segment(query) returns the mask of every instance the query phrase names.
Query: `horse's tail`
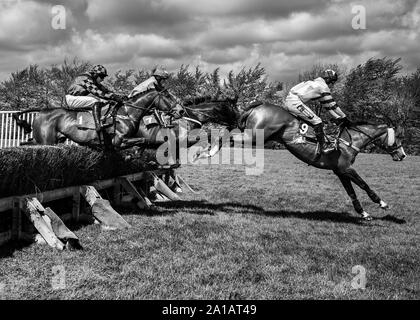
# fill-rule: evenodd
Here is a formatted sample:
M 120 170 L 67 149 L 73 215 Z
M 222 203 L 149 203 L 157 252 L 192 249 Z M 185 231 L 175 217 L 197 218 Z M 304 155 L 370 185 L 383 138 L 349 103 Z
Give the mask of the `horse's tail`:
M 32 131 L 32 127 L 30 123 L 27 120 L 21 119 L 20 118 L 23 114 L 31 112 L 38 112 L 42 110 L 43 109 L 37 108 L 31 108 L 13 114 L 13 116 L 12 116 L 16 122 L 16 124 L 24 129 L 24 133 L 27 134 L 31 133 Z

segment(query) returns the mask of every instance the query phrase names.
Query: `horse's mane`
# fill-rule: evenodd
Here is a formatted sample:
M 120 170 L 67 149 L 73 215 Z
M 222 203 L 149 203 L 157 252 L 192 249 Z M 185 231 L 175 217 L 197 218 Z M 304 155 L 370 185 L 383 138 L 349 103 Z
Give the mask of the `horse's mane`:
M 232 102 L 228 99 L 213 99 L 209 100 L 201 101 L 198 103 L 194 104 L 188 104 L 184 106 L 186 106 L 192 108 L 193 108 L 208 104 L 219 104 L 230 103 Z
M 197 112 L 196 115 L 200 121 L 210 121 L 208 120 L 204 120 L 203 116 L 208 119 L 211 119 L 210 122 L 220 123 L 224 123 L 228 125 L 236 125 L 237 117 L 236 111 L 234 107 L 234 101 L 228 98 L 224 99 L 210 98 L 211 99 L 195 100 L 199 103 L 188 104 L 184 104 L 184 107 L 192 112 L 192 113 Z
M 352 125 L 354 126 L 363 125 L 379 125 L 376 123 L 374 123 L 366 121 L 352 121 Z

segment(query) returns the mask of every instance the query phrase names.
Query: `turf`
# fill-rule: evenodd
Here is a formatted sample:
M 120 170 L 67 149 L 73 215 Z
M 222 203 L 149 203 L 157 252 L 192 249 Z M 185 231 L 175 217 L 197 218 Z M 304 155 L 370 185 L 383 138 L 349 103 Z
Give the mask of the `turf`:
M 383 212 L 360 190 L 356 189 L 366 210 L 377 219 L 366 223 L 359 219 L 338 180 L 332 173 L 307 166 L 285 151 L 266 150 L 264 172 L 256 176 L 245 175 L 245 167 L 240 165 L 185 165 L 177 171 L 201 194 L 182 194 L 183 201 L 159 204 L 156 212 L 139 212 L 135 210 L 118 208 L 133 227 L 127 231 L 102 231 L 98 225 L 79 226 L 76 231 L 85 250 L 59 252 L 38 244 L 6 246 L 0 249 L 0 298 L 15 299 L 313 299 L 419 299 L 419 253 L 420 157 L 409 157 L 403 162 L 393 162 L 388 155 L 360 154 L 354 166 L 382 199 L 390 204 L 391 210 Z M 361 265 L 366 271 L 366 288 L 353 289 L 352 267 Z

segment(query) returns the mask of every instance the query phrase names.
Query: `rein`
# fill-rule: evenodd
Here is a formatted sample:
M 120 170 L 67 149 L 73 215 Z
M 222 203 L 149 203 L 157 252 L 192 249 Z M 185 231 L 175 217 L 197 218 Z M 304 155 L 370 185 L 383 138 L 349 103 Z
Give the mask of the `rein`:
M 352 136 L 348 130 L 348 128 L 345 128 L 345 129 L 348 134 L 350 138 L 350 142 L 349 142 L 344 139 L 340 137 L 338 138 L 340 142 L 341 142 L 347 146 L 353 149 L 358 152 L 362 151 L 361 150 L 361 149 L 353 145 L 353 141 Z
M 204 125 L 199 121 L 188 117 L 181 117 L 186 120 L 197 124 L 201 127 Z
M 347 146 L 352 148 L 358 152 L 360 152 L 361 149 L 353 145 L 352 140 L 352 136 L 349 131 L 349 129 L 360 133 L 366 136 L 371 140 L 369 141 L 375 143 L 376 145 L 375 141 L 379 139 L 383 134 L 379 135 L 376 139 L 369 134 L 357 127 L 353 127 L 349 128 L 346 127 L 345 129 L 348 134 L 350 138 L 350 142 L 347 141 L 341 138 L 339 138 L 340 141 Z M 394 147 L 392 147 L 395 143 L 395 133 L 392 128 L 387 128 L 387 130 L 384 141 L 386 138 L 387 140 L 387 145 L 386 149 L 388 149 L 390 154 L 392 154 L 396 152 L 396 151 L 403 145 L 399 144 Z
M 137 105 L 131 104 L 133 103 L 124 102 L 124 103 L 125 108 L 127 106 L 131 108 L 144 111 L 140 118 L 148 112 L 152 107 L 157 99 L 161 99 L 162 97 L 162 93 L 168 90 L 166 89 L 163 90 L 159 92 L 158 90 L 157 94 L 149 104 L 145 107 L 135 106 Z M 126 109 L 127 116 L 131 119 L 133 119 L 132 118 Z M 170 108 L 172 109 L 166 112 L 169 113 L 171 112 L 173 108 Z
M 196 109 L 190 107 L 184 106 L 185 109 L 188 110 L 191 110 L 192 113 L 194 110 L 194 113 L 200 114 L 204 116 L 208 116 L 208 114 L 204 112 L 196 110 Z M 190 113 L 187 111 L 188 115 Z

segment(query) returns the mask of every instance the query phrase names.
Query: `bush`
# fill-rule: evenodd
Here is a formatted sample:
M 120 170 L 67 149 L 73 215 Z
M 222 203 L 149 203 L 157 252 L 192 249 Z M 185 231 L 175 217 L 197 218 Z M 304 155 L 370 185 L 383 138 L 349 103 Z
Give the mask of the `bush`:
M 62 104 L 66 90 L 76 76 L 84 72 L 89 68 L 90 64 L 76 59 L 70 62 L 66 59 L 61 66 L 54 65 L 49 68 L 41 69 L 36 65 L 31 65 L 23 70 L 14 72 L 8 80 L 2 82 L 0 86 L 0 107 L 4 110 L 20 110 L 28 108 L 39 107 L 48 108 L 51 104 L 58 105 Z
M 347 72 L 346 66 L 335 64 L 316 64 L 311 68 L 297 75 L 298 82 L 316 78 L 323 69 L 330 68 L 336 70 L 339 75 L 339 80 L 332 89 L 333 95 L 338 104 L 352 120 L 365 120 L 386 123 L 402 128 L 401 132 L 404 136 L 407 149 L 419 153 L 420 103 L 420 68 L 411 75 L 399 76 L 401 68 L 400 59 L 372 59 Z M 189 65 L 181 65 L 178 71 L 170 74 L 167 86 L 175 95 L 184 100 L 199 96 L 209 96 L 215 99 L 238 98 L 237 108 L 240 113 L 251 101 L 260 100 L 282 105 L 289 90 L 295 83 L 268 82 L 265 68 L 259 64 L 249 68 L 244 67 L 238 72 L 230 71 L 223 80 L 218 68 L 206 73 L 197 66 L 191 69 Z M 54 65 L 49 68 L 40 69 L 37 65 L 31 65 L 26 69 L 12 73 L 10 78 L 0 84 L 0 110 L 19 110 L 30 107 L 48 107 L 51 103 L 60 105 L 63 101 L 66 90 L 75 77 L 88 69 L 91 64 L 86 61 L 81 61 L 76 58 L 71 61 L 67 59 L 60 65 Z M 120 70 L 108 78 L 105 83 L 111 90 L 128 95 L 134 87 L 151 76 L 151 70 L 140 69 L 136 70 L 131 69 L 126 71 Z M 321 110 L 317 102 L 309 105 L 323 118 L 327 117 L 325 110 Z
M 134 154 L 135 151 L 130 150 L 119 153 L 110 153 L 95 151 L 88 147 L 59 145 L 61 146 L 37 146 L 0 149 L 0 198 L 9 196 L 35 193 L 65 187 L 86 184 L 96 180 L 100 180 L 143 171 L 149 169 L 154 169 L 156 161 L 156 149 L 146 149 L 139 155 Z

